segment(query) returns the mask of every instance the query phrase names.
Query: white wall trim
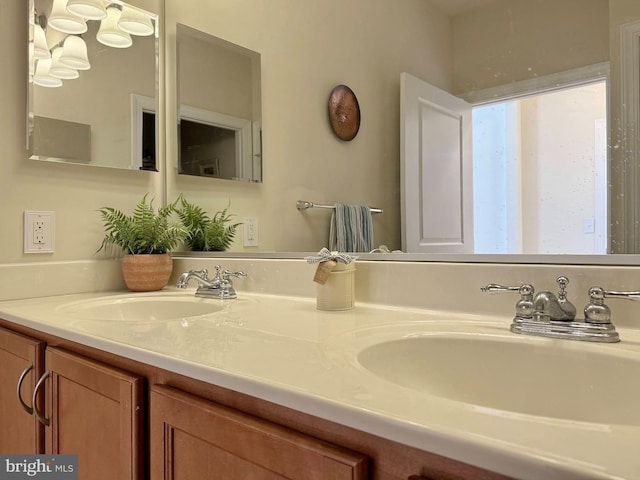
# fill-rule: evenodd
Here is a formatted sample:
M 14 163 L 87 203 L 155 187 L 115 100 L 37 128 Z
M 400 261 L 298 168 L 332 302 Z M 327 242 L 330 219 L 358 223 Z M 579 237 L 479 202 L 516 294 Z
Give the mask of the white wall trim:
M 602 80 L 609 80 L 610 65 L 608 61 L 570 70 L 489 88 L 465 93 L 459 96 L 475 106 L 507 100 L 533 94 L 538 94 L 572 86 L 577 86 L 591 83 Z

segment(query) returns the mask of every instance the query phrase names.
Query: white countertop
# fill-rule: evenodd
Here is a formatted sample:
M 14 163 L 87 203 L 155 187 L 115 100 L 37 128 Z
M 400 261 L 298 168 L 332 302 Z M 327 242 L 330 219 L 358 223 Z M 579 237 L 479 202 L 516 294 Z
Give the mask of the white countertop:
M 396 385 L 376 376 L 359 365 L 355 358 L 359 349 L 376 342 L 396 339 L 437 329 L 442 332 L 471 332 L 486 335 L 514 335 L 508 332 L 510 319 L 359 304 L 354 310 L 339 312 L 316 311 L 314 299 L 239 293 L 239 300 L 226 302 L 224 310 L 211 315 L 166 321 L 93 320 L 71 316 L 59 308 L 66 304 L 125 292 L 95 293 L 0 302 L 0 317 L 12 322 L 282 405 L 363 431 L 520 479 L 640 479 L 640 425 L 624 425 L 578 422 L 499 411 L 450 400 Z M 622 343 L 612 345 L 584 345 L 584 349 L 609 349 L 640 359 L 640 333 L 635 330 L 621 330 Z M 186 295 L 172 288 L 159 293 L 170 296 Z M 537 339 L 541 342 L 568 342 L 561 340 Z M 640 371 L 632 381 L 640 383 Z M 518 375 L 518 365 L 513 365 L 514 375 Z

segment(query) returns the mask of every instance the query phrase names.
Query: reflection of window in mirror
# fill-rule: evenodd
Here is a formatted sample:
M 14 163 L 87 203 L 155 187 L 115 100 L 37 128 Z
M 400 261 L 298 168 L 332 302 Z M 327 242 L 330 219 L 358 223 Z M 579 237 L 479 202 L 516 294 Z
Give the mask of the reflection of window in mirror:
M 557 89 L 553 91 L 473 107 L 474 219 L 475 253 L 513 253 L 542 254 L 560 252 L 575 254 L 607 254 L 607 186 L 608 180 L 606 136 L 607 98 L 606 80 L 588 84 Z
M 235 130 L 217 126 L 182 119 L 180 123 L 180 155 L 179 170 L 181 174 L 205 176 L 230 179 L 238 178 L 237 166 L 238 134 Z
M 214 177 L 224 179 L 252 181 L 255 177 L 252 155 L 253 147 L 252 129 L 255 132 L 251 122 L 245 119 L 184 105 L 180 109 L 180 121 L 178 130 L 179 150 L 179 174 Z
M 143 114 L 142 139 L 142 165 L 139 169 L 144 170 L 157 171 L 156 160 L 156 146 L 155 121 L 156 123 L 155 113 L 145 111 Z
M 135 169 L 153 171 L 158 171 L 156 160 L 156 128 L 155 99 L 141 95 L 135 94 L 131 94 L 131 164 L 130 168 Z

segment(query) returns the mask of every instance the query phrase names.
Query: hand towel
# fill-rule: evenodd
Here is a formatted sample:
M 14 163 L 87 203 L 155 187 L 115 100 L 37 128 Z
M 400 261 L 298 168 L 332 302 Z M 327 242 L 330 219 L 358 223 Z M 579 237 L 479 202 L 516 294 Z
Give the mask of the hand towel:
M 330 250 L 341 252 L 368 252 L 372 249 L 373 241 L 373 228 L 370 208 L 366 206 L 354 205 L 336 204 L 331 220 L 329 240 Z

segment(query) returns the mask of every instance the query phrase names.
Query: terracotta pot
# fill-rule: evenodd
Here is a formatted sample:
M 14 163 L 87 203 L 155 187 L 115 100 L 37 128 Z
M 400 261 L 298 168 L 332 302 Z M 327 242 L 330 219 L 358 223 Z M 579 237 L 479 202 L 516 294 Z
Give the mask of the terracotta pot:
M 168 254 L 150 254 L 126 255 L 122 260 L 122 274 L 128 289 L 136 292 L 160 290 L 166 285 L 171 275 L 173 266 L 172 257 Z

